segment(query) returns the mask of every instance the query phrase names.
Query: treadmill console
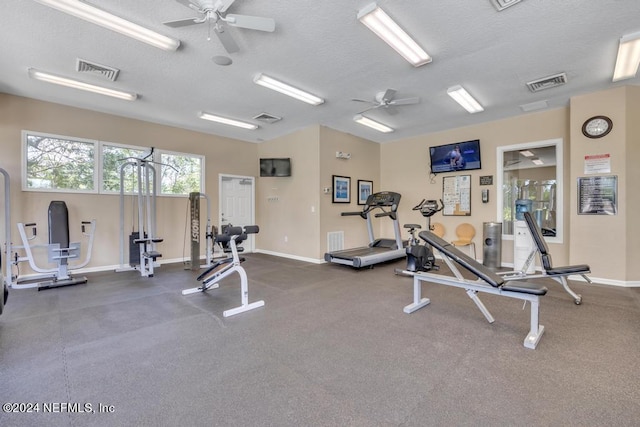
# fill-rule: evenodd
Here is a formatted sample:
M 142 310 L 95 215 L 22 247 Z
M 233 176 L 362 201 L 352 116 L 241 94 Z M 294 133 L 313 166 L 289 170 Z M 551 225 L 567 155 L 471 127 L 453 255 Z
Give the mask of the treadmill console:
M 386 191 L 382 192 L 374 193 L 368 196 L 366 203 L 365 210 L 368 210 L 377 207 L 390 207 L 392 212 L 394 212 L 397 210 L 400 200 L 401 196 L 399 193 Z

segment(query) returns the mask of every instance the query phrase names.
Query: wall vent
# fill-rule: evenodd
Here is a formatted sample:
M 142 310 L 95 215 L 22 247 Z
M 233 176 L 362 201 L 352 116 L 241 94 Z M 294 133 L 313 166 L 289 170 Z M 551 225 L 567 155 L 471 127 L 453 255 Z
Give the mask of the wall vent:
M 327 232 L 327 252 L 332 252 L 342 250 L 344 249 L 344 231 L 337 231 L 333 232 Z
M 543 101 L 538 101 L 526 104 L 520 105 L 520 108 L 525 112 L 529 112 L 547 108 L 549 103 L 545 100 L 541 100 Z
M 567 78 L 566 73 L 561 73 L 546 77 L 526 83 L 529 88 L 532 92 L 536 92 L 563 85 L 567 83 Z
M 274 123 L 283 119 L 282 118 L 265 112 L 264 112 L 261 113 L 253 117 L 253 119 L 268 123 Z
M 491 0 L 491 2 L 495 8 L 499 11 L 501 11 L 520 2 L 522 0 Z
M 95 63 L 78 58 L 76 62 L 76 71 L 83 73 L 88 73 L 92 74 L 97 75 L 111 81 L 116 81 L 120 70 L 115 68 Z

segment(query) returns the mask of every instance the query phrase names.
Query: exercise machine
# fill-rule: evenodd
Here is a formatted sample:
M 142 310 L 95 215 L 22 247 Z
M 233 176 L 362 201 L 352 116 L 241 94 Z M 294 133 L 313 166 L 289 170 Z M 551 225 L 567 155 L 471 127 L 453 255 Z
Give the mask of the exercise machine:
M 369 195 L 361 212 L 343 212 L 340 216 L 359 216 L 366 220 L 370 244 L 369 246 L 325 253 L 324 257 L 325 261 L 360 268 L 400 258 L 405 257 L 405 250 L 401 236 L 397 212 L 401 197 L 400 193 L 384 191 Z M 375 239 L 373 231 L 372 214 L 376 217 L 388 217 L 392 219 L 395 235 L 395 239 Z M 377 209 L 383 211 L 374 214 Z
M 590 266 L 585 264 L 556 267 L 552 266 L 552 258 L 545 240 L 543 232 L 538 224 L 534 219 L 530 212 L 524 211 L 523 215 L 531 234 L 535 246 L 529 255 L 522 268 L 518 271 L 504 272 L 496 273 L 508 281 L 517 280 L 543 278 L 543 277 L 550 278 L 561 284 L 567 293 L 572 296 L 575 304 L 580 305 L 582 300 L 582 296 L 573 291 L 569 286 L 567 281 L 567 277 L 573 275 L 581 275 L 588 283 L 592 283 L 591 279 L 586 275 L 590 273 Z M 541 274 L 528 274 L 529 267 L 537 254 L 540 256 L 541 266 L 543 270 Z
M 0 167 L 0 173 L 3 177 L 4 183 L 4 204 L 5 234 L 5 265 L 6 273 L 3 272 L 2 255 L 2 251 L 0 251 L 0 315 L 4 311 L 4 307 L 8 298 L 9 290 L 8 292 L 9 281 L 11 278 L 11 271 L 9 266 L 9 262 L 11 241 L 11 235 L 10 230 L 11 226 L 10 215 L 10 178 L 8 172 Z
M 430 299 L 422 297 L 422 282 L 441 284 L 464 289 L 489 323 L 493 323 L 495 319 L 479 298 L 478 293 L 487 293 L 522 300 L 531 304 L 530 317 L 530 329 L 524 341 L 524 347 L 531 349 L 535 349 L 544 332 L 544 326 L 539 324 L 539 310 L 540 298 L 547 293 L 547 288 L 539 284 L 527 281 L 506 281 L 491 270 L 456 248 L 451 244 L 429 231 L 421 231 L 418 236 L 441 254 L 443 259 L 452 272 L 453 276 L 428 272 L 416 272 L 413 276 L 413 303 L 404 307 L 404 312 L 409 314 L 430 304 Z M 477 281 L 465 278 L 457 267 L 462 267 L 477 277 Z
M 403 274 L 410 274 L 416 271 L 423 271 L 436 270 L 439 268 L 435 263 L 435 257 L 432 250 L 427 244 L 421 245 L 419 240 L 416 236 L 416 232 L 422 228 L 417 224 L 405 224 L 404 228 L 408 229 L 410 236 L 409 242 L 406 248 L 407 260 L 407 265 L 406 270 L 402 271 Z M 444 208 L 444 205 L 440 199 L 440 203 L 436 200 L 429 200 L 424 199 L 411 210 L 419 210 L 423 217 L 427 218 L 427 230 L 433 231 L 431 224 L 431 217 Z
M 15 245 L 11 247 L 13 257 L 12 262 L 16 265 L 20 262 L 27 261 L 31 269 L 40 274 L 25 279 L 23 285 L 18 278 L 10 275 L 9 281 L 11 288 L 29 288 L 36 287 L 40 290 L 87 283 L 87 277 L 73 277 L 70 272 L 84 267 L 90 262 L 96 226 L 96 220 L 81 221 L 81 233 L 88 241 L 88 245 L 84 260 L 79 264 L 71 266 L 70 261 L 80 260 L 81 254 L 81 242 L 70 242 L 68 211 L 66 203 L 62 201 L 51 201 L 48 208 L 48 244 L 35 245 L 30 243 L 37 238 L 37 223 L 17 223 L 18 230 L 22 241 L 22 246 Z M 41 268 L 36 264 L 33 250 L 44 246 L 47 250 L 49 264 L 56 264 L 56 268 Z M 25 256 L 19 256 L 14 250 L 24 250 Z M 43 278 L 47 278 L 49 280 L 38 282 Z M 27 232 L 27 227 L 31 231 L 29 236 Z
M 182 291 L 182 295 L 188 295 L 201 292 L 207 292 L 208 290 L 218 288 L 220 281 L 236 272 L 240 276 L 241 292 L 241 305 L 235 308 L 224 311 L 222 316 L 227 317 L 238 314 L 264 306 L 264 300 L 248 303 L 248 281 L 246 272 L 241 263 L 245 260 L 239 257 L 237 244 L 247 239 L 247 234 L 256 234 L 260 231 L 258 225 L 250 225 L 252 226 L 238 227 L 229 226 L 225 229 L 224 233 L 214 236 L 214 240 L 219 243 L 228 244 L 231 252 L 231 256 L 216 262 L 207 270 L 198 276 L 197 280 L 202 282 L 202 286 L 188 289 Z
M 120 266 L 116 271 L 123 271 L 138 270 L 143 277 L 153 277 L 157 259 L 163 255 L 157 251 L 157 244 L 164 240 L 156 235 L 156 171 L 153 165 L 153 161 L 148 159 L 153 155 L 153 147 L 150 153 L 140 158 L 133 157 L 127 158 L 120 168 Z M 131 168 L 136 179 L 136 193 L 134 197 L 137 202 L 137 230 L 134 221 L 132 221 L 132 230 L 129 236 L 129 259 L 128 266 L 125 262 L 125 242 L 126 238 L 125 231 L 125 176 L 127 168 Z
M 201 268 L 208 268 L 212 266 L 212 262 L 215 257 L 215 251 L 214 236 L 218 234 L 216 226 L 212 226 L 210 214 L 211 210 L 210 199 L 205 193 L 195 192 L 189 193 L 189 226 L 190 232 L 189 236 L 190 244 L 190 266 L 191 270 L 197 270 Z M 200 260 L 201 226 L 200 215 L 201 217 L 200 198 L 204 198 L 206 202 L 207 217 L 204 236 L 205 238 L 205 264 L 201 265 Z

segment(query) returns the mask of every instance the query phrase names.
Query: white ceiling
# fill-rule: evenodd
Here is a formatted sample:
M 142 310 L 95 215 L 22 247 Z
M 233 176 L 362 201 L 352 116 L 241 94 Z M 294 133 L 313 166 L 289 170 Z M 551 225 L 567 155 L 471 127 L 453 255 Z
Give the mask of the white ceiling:
M 170 28 L 161 23 L 194 16 L 191 10 L 174 0 L 87 0 L 93 5 L 183 42 L 177 52 L 166 52 L 28 0 L 3 0 L 0 16 L 0 92 L 18 95 L 253 142 L 266 141 L 317 124 L 381 143 L 523 114 L 520 105 L 546 100 L 549 108 L 565 107 L 572 96 L 627 84 L 638 84 L 640 77 L 615 83 L 611 81 L 620 36 L 640 31 L 640 0 L 525 0 L 499 13 L 488 0 L 431 1 L 419 0 L 381 0 L 377 3 L 428 51 L 434 61 L 415 69 L 357 20 L 357 11 L 372 1 L 330 0 L 236 0 L 227 13 L 272 17 L 276 22 L 276 31 L 268 33 L 238 28 L 229 28 L 241 51 L 228 55 L 215 35 L 209 42 L 207 24 L 180 28 Z M 351 98 L 369 99 L 388 88 L 397 89 L 397 98 L 420 96 L 420 104 L 399 107 L 399 113 L 391 116 L 381 109 L 369 111 L 367 115 L 396 129 L 392 134 L 382 134 L 353 122 L 353 116 L 367 106 Z M 29 67 L 140 94 L 135 102 L 124 101 L 31 80 L 26 72 Z M 327 99 L 324 104 L 314 107 L 254 84 L 253 76 L 262 72 Z M 462 85 L 484 105 L 486 111 L 470 115 L 447 95 L 446 88 L 458 84 Z M 116 82 L 109 82 L 98 76 L 74 71 L 77 57 L 122 70 Z M 261 125 L 256 131 L 239 129 L 198 119 L 197 112 L 204 111 Z M 532 94 L 526 86 L 526 82 L 562 72 L 567 74 L 568 84 Z M 252 119 L 263 112 L 284 118 L 273 125 Z M 211 60 L 217 55 L 230 56 L 234 64 L 220 67 Z

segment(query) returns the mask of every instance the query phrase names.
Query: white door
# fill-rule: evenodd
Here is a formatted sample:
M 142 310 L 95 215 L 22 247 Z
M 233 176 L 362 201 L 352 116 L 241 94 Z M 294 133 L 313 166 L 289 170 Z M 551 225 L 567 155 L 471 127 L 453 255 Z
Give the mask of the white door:
M 219 229 L 221 230 L 224 225 L 232 224 L 234 226 L 254 225 L 255 220 L 254 211 L 254 201 L 255 197 L 254 188 L 255 178 L 251 177 L 219 174 Z M 249 237 L 242 245 L 246 251 L 252 252 L 255 248 L 254 238 L 251 234 Z

